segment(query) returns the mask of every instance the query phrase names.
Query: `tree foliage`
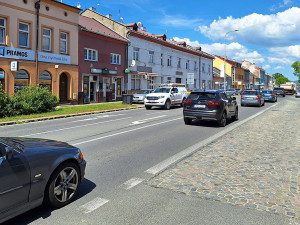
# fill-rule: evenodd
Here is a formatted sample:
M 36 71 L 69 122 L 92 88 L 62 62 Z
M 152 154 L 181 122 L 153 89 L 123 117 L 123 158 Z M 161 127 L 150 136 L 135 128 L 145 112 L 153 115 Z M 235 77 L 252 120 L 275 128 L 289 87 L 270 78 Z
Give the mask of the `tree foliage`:
M 283 76 L 280 76 L 282 77 L 278 77 L 276 80 L 276 84 L 278 85 L 286 83 L 284 82 L 289 82 L 291 81 L 287 78 Z
M 274 79 L 276 79 L 280 77 L 283 77 L 283 74 L 279 73 L 274 73 L 276 74 L 273 74 Z
M 299 61 L 295 61 L 297 62 L 294 62 L 291 66 L 294 70 L 293 74 L 298 77 L 298 82 L 300 82 L 300 62 Z

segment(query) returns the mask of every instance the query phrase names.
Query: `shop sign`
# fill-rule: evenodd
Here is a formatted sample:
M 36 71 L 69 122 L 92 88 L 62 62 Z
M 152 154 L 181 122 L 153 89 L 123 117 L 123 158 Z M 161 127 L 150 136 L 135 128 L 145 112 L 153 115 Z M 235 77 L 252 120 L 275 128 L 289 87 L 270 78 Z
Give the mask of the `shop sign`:
M 4 71 L 0 71 L 0 79 L 4 79 L 5 78 L 5 74 Z
M 34 61 L 35 59 L 35 51 L 22 49 L 6 47 L 0 47 L 0 57 L 3 58 L 10 58 L 14 59 L 29 60 Z
M 102 73 L 102 69 L 91 68 L 91 73 Z
M 38 55 L 38 60 L 42 62 L 56 63 L 63 64 L 71 64 L 70 56 L 64 55 L 55 54 L 42 52 L 39 52 Z
M 12 61 L 11 64 L 11 71 L 18 71 L 18 61 Z
M 125 73 L 130 73 L 132 71 L 129 69 L 125 69 Z

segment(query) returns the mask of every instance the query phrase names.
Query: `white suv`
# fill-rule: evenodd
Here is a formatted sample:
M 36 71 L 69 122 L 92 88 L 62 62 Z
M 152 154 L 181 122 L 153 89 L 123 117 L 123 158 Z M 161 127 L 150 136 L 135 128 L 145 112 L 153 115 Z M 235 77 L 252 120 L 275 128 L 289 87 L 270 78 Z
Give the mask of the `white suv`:
M 188 95 L 188 93 L 186 89 L 184 84 L 179 84 L 169 83 L 171 84 L 167 84 L 161 85 L 151 93 L 146 95 L 146 97 L 144 101 L 145 107 L 147 109 L 151 109 L 153 105 L 154 106 L 162 107 L 169 110 L 171 106 L 171 105 L 180 104 L 182 107 L 184 102 Z

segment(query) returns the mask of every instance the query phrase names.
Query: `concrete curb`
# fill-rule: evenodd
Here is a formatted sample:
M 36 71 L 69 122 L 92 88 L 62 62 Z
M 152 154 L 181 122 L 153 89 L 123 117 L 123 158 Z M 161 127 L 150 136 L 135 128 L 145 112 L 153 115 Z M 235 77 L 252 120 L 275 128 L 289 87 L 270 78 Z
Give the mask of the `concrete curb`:
M 87 115 L 104 113 L 109 112 L 120 111 L 127 110 L 144 108 L 144 104 L 143 106 L 135 105 L 134 107 L 122 108 L 115 109 L 103 110 L 87 112 L 70 114 L 61 115 L 53 116 L 40 117 L 29 119 L 20 120 L 16 120 L 5 122 L 0 122 L 0 126 L 12 125 L 17 124 L 33 122 L 48 120 L 58 119 L 71 117 Z

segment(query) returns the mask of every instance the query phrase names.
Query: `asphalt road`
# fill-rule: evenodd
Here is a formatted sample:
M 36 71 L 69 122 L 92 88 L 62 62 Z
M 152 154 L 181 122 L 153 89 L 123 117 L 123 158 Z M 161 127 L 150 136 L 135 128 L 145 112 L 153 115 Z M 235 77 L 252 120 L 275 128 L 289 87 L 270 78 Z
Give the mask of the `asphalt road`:
M 184 124 L 182 114 L 182 108 L 173 108 L 169 111 L 158 109 L 149 110 L 141 109 L 98 114 L 69 118 L 21 124 L 0 127 L 0 136 L 15 136 L 48 138 L 67 142 L 80 148 L 87 162 L 86 174 L 85 179 L 81 186 L 76 200 L 66 207 L 52 211 L 44 207 L 40 207 L 7 222 L 7 224 L 283 224 L 287 221 L 285 217 L 239 207 L 187 196 L 174 192 L 152 188 L 145 182 L 170 165 L 195 151 L 204 144 L 238 125 L 250 117 L 271 107 L 275 103 L 266 103 L 264 107 L 239 107 L 239 121 L 231 122 L 224 128 L 218 127 L 215 123 L 207 122 L 195 122 L 189 126 Z M 278 104 L 293 96 L 288 96 L 284 98 L 278 97 Z

